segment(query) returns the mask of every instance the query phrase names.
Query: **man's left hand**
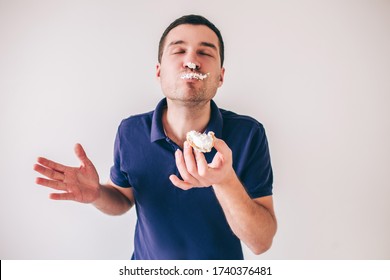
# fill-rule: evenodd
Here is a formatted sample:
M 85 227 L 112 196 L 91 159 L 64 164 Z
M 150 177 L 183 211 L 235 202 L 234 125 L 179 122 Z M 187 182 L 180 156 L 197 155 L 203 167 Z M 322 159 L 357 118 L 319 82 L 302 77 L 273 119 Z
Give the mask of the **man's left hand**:
M 202 152 L 197 151 L 190 146 L 186 140 L 184 144 L 183 152 L 178 149 L 175 153 L 175 159 L 178 170 L 183 180 L 179 179 L 176 175 L 172 175 L 169 177 L 172 183 L 177 187 L 186 190 L 196 187 L 208 187 L 216 184 L 221 185 L 230 180 L 235 174 L 232 165 L 232 151 L 223 140 L 216 138 L 214 143 L 214 147 L 217 151 L 211 163 L 208 164 L 204 155 Z

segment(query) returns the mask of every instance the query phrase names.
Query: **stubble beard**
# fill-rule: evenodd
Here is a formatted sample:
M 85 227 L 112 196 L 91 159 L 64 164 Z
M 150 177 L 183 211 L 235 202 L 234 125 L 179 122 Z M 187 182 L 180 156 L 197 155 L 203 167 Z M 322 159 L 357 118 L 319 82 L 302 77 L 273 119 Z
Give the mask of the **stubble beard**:
M 175 86 L 169 93 L 166 97 L 172 101 L 179 102 L 184 105 L 191 107 L 196 107 L 200 105 L 203 105 L 209 102 L 216 94 L 217 88 L 215 87 L 207 88 L 207 82 L 203 83 L 201 87 L 198 86 L 197 83 L 202 81 L 195 82 L 194 84 L 188 83 L 183 85 L 180 80 L 175 84 Z

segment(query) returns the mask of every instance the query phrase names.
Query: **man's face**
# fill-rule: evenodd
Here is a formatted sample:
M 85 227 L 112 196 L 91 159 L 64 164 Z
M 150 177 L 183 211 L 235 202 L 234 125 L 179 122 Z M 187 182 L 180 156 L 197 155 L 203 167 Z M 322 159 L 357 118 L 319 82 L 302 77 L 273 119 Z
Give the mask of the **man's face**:
M 164 95 L 169 99 L 182 102 L 188 104 L 197 104 L 208 101 L 214 97 L 218 88 L 223 84 L 224 68 L 222 67 L 219 52 L 219 43 L 218 38 L 214 32 L 206 26 L 202 25 L 196 25 L 184 24 L 176 27 L 170 31 L 165 39 L 161 61 L 157 66 L 156 70 L 156 74 L 160 82 Z M 196 69 L 192 69 L 196 66 Z

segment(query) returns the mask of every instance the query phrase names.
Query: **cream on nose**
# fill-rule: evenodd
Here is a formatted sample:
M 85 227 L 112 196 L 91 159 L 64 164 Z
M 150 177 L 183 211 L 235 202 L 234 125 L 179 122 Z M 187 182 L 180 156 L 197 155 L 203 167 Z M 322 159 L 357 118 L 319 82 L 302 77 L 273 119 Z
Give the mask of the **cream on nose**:
M 193 70 L 194 70 L 199 67 L 194 63 L 192 62 L 188 62 L 184 65 L 187 67 Z

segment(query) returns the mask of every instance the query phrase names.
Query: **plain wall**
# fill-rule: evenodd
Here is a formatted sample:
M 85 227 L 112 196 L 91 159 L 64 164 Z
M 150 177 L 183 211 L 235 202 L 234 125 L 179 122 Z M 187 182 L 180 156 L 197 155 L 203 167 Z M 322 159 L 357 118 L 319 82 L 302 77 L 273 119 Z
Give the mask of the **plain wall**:
M 65 164 L 77 166 L 78 162 L 73 152 L 74 143 L 81 142 L 97 168 L 102 182 L 107 181 L 112 163 L 113 140 L 120 121 L 130 115 L 152 110 L 163 96 L 155 76 L 158 40 L 167 25 L 177 17 L 192 13 L 205 15 L 221 29 L 226 45 L 225 82 L 215 99 L 220 107 L 254 117 L 264 124 L 268 136 L 274 172 L 274 200 L 279 226 L 272 248 L 263 255 L 255 256 L 244 246 L 246 259 L 390 259 L 390 59 L 390 0 L 330 1 L 212 1 L 208 0 L 184 1 L 67 0 L 61 1 L 0 0 L 0 169 L 2 182 L 0 189 L 0 259 L 129 259 L 132 253 L 135 218 L 135 210 L 118 217 L 104 215 L 90 205 L 48 200 L 51 191 L 34 183 L 37 174 L 32 169 L 37 157 L 44 156 Z

